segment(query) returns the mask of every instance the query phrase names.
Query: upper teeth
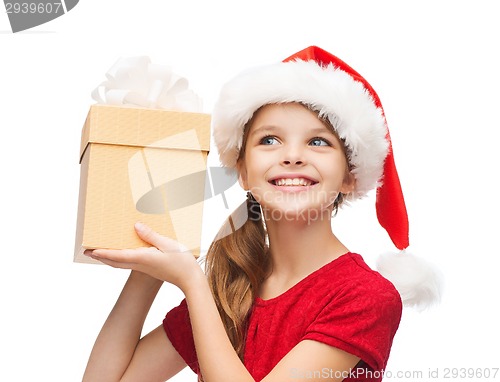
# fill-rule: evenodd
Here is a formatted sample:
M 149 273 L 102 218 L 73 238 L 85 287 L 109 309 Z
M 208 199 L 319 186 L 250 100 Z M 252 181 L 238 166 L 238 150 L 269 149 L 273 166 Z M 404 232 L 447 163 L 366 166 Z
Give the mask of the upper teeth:
M 302 178 L 284 178 L 280 179 L 275 179 L 274 182 L 277 186 L 308 186 L 312 184 L 312 181 Z

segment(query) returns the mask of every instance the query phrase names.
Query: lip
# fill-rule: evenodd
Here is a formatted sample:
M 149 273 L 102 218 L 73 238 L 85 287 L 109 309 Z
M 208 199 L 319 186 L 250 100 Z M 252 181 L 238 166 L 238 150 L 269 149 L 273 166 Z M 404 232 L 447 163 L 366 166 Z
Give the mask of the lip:
M 272 182 L 278 179 L 282 179 L 285 178 L 290 179 L 299 178 L 303 178 L 313 182 L 313 185 L 310 185 L 312 186 L 317 183 L 319 181 L 309 176 L 304 174 L 294 173 L 284 173 L 272 177 L 268 179 L 268 182 L 272 184 Z M 304 187 L 310 187 L 310 186 L 301 186 Z M 280 186 L 283 187 L 287 187 L 285 186 Z
M 274 189 L 283 192 L 288 193 L 292 193 L 305 192 L 311 190 L 312 188 L 316 187 L 317 183 L 315 183 L 309 186 L 278 186 L 271 183 L 269 183 Z
M 317 185 L 318 181 L 310 176 L 304 174 L 294 173 L 284 173 L 272 177 L 268 179 L 268 183 L 277 190 L 284 192 L 304 192 L 309 190 Z M 282 179 L 284 178 L 288 179 L 301 178 L 306 179 L 313 183 L 308 186 L 292 186 L 294 185 L 286 186 L 278 186 L 273 183 L 273 181 L 278 179 Z

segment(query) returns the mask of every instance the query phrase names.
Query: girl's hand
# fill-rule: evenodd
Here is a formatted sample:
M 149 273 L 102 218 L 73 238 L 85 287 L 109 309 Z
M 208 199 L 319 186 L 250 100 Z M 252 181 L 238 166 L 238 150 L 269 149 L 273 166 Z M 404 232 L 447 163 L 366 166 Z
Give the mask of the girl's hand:
M 185 293 L 188 286 L 192 284 L 191 281 L 204 274 L 192 253 L 187 250 L 180 244 L 174 240 L 159 234 L 143 223 L 135 223 L 135 229 L 139 237 L 146 242 L 153 246 L 134 249 L 115 250 L 107 249 L 86 250 L 84 254 L 112 267 L 135 270 L 149 275 L 157 279 L 171 283 L 177 286 Z

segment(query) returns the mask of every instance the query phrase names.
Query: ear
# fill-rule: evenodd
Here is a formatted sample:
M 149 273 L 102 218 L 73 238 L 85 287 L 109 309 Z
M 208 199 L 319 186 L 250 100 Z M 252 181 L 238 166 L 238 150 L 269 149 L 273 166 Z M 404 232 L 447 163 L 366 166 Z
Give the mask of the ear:
M 246 167 L 243 161 L 239 160 L 236 165 L 236 168 L 238 172 L 238 181 L 240 185 L 244 190 L 248 190 L 247 174 Z
M 351 172 L 347 172 L 344 178 L 343 183 L 341 187 L 340 192 L 344 194 L 347 194 L 353 191 L 354 191 L 356 184 L 356 180 L 355 176 Z

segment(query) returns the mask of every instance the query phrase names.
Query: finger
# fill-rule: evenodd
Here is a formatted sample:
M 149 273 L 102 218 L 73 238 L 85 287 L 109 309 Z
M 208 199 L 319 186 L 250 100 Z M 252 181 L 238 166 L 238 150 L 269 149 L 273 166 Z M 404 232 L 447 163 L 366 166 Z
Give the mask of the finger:
M 121 250 L 107 249 L 96 249 L 92 252 L 91 256 L 97 259 L 102 261 L 103 259 L 119 263 L 130 264 L 137 264 L 143 262 L 147 259 L 148 255 L 154 255 L 158 253 L 158 249 L 153 247 L 148 248 L 126 249 Z
M 143 223 L 137 222 L 135 226 L 136 231 L 139 237 L 146 242 L 154 246 L 164 252 L 182 252 L 187 251 L 187 248 L 174 240 L 159 234 L 148 226 Z
M 115 268 L 123 269 L 138 270 L 137 268 L 139 267 L 138 264 L 134 263 L 123 263 L 110 260 L 105 258 L 101 258 L 96 256 L 90 256 L 94 259 L 104 264 L 112 267 Z
M 149 256 L 144 256 L 146 252 L 159 253 L 161 252 L 156 248 L 141 248 L 138 250 L 109 250 L 105 249 L 87 250 L 83 253 L 93 259 L 114 268 L 127 269 L 139 271 L 144 273 L 148 273 L 148 267 L 146 261 L 138 262 L 133 262 L 132 259 L 135 258 L 142 260 Z M 121 262 L 116 260 L 124 259 L 127 261 Z M 137 254 L 132 253 L 137 251 Z

